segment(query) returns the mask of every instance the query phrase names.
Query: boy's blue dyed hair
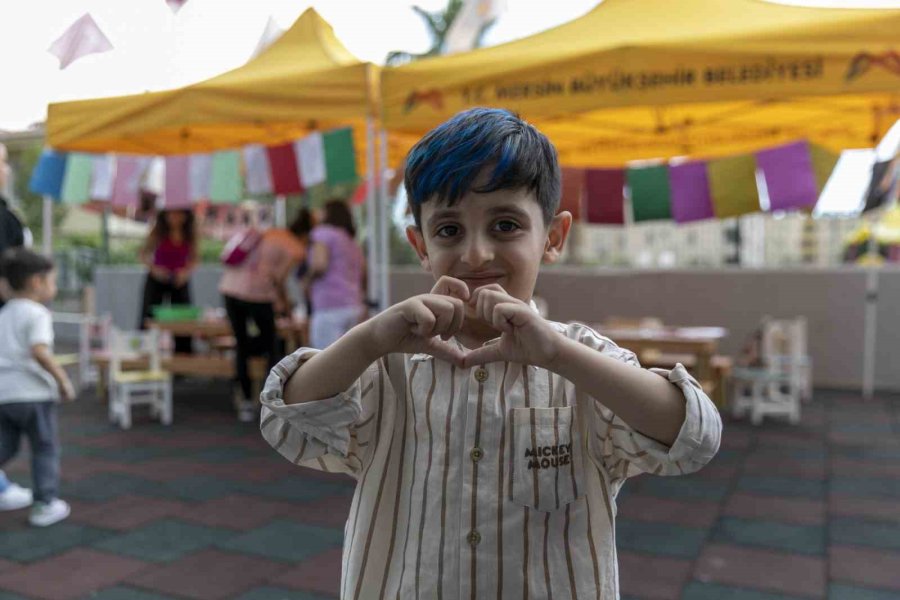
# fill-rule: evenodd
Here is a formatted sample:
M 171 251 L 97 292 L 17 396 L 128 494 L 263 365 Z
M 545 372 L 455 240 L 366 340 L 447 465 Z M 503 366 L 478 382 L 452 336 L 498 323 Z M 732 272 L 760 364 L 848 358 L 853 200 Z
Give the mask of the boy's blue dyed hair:
M 508 110 L 488 108 L 475 108 L 461 112 L 428 133 L 410 151 L 406 160 L 405 187 L 416 225 L 420 226 L 421 204 L 435 198 L 451 206 L 470 190 L 479 193 L 487 193 L 502 189 L 526 189 L 534 192 L 536 200 L 541 208 L 545 224 L 549 223 L 557 211 L 560 199 L 560 173 L 556 149 L 546 136 Z M 485 168 L 491 169 L 489 180 L 483 185 L 473 189 L 473 182 Z

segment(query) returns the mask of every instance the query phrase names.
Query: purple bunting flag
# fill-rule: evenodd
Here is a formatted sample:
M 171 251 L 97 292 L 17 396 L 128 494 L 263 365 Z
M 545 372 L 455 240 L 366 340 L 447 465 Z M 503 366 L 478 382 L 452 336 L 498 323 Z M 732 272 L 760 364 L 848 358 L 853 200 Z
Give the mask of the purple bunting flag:
M 669 176 L 671 191 L 671 210 L 674 220 L 678 223 L 684 223 L 713 218 L 714 214 L 709 188 L 708 176 L 705 162 L 687 162 L 670 166 Z
M 756 152 L 757 164 L 764 176 L 769 199 L 769 211 L 797 209 L 815 206 L 818 199 L 818 189 L 808 143 L 803 141 L 793 143 Z

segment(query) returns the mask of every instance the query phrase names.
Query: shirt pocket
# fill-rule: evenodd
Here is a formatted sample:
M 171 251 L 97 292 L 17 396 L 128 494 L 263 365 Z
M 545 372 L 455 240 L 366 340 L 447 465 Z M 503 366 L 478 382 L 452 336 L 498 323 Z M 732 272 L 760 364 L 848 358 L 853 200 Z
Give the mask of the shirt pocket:
M 511 483 L 511 500 L 516 503 L 546 512 L 558 510 L 583 495 L 581 450 L 579 430 L 574 422 L 573 407 L 554 408 L 517 408 L 509 410 L 512 430 Z

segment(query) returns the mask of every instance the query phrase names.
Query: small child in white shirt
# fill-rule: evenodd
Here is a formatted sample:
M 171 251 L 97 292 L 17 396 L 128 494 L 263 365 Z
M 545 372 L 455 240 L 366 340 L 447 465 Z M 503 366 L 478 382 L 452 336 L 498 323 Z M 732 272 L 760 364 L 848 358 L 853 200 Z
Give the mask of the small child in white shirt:
M 404 300 L 356 327 L 325 350 L 301 349 L 274 367 L 262 395 L 262 435 L 279 453 L 298 465 L 348 473 L 358 480 L 345 532 L 341 598 L 619 598 L 615 536 L 616 496 L 626 478 L 641 473 L 677 475 L 696 471 L 711 459 L 719 447 L 721 420 L 712 402 L 680 364 L 670 371 L 641 369 L 634 355 L 583 325 L 555 323 L 541 318 L 532 300 L 540 265 L 559 259 L 573 218 L 559 211 L 560 175 L 555 148 L 543 134 L 505 109 L 475 109 L 461 113 L 425 136 L 407 155 L 405 182 L 415 223 L 406 233 L 424 268 L 437 280 L 431 292 Z
M 55 271 L 52 260 L 24 248 L 8 249 L 0 259 L 0 271 L 9 294 L 6 303 L 0 311 L 0 469 L 17 455 L 22 437 L 28 437 L 32 454 L 33 504 L 29 518 L 30 524 L 41 527 L 51 525 L 66 518 L 70 513 L 70 506 L 58 497 L 60 459 L 57 418 L 57 402 L 75 400 L 75 393 L 71 381 L 53 357 L 53 330 L 52 315 L 45 305 L 55 297 L 57 291 Z M 27 506 L 32 498 L 30 491 L 1 477 L 0 482 L 0 509 L 10 510 Z

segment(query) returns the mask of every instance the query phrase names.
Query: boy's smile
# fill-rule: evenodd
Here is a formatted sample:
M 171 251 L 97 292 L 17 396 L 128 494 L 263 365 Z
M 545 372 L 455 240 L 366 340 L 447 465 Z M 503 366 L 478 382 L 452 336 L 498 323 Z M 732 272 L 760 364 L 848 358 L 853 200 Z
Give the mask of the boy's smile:
M 531 301 L 541 262 L 552 263 L 559 258 L 571 221 L 570 213 L 557 214 L 548 226 L 544 224 L 541 208 L 531 191 L 524 189 L 503 189 L 480 194 L 470 190 L 451 206 L 437 200 L 424 202 L 421 207 L 421 228 L 410 227 L 407 236 L 416 250 L 423 267 L 437 279 L 445 275 L 466 282 L 470 295 L 478 288 L 497 283 L 510 295 L 525 302 Z M 471 321 L 467 321 L 463 330 L 472 333 Z

